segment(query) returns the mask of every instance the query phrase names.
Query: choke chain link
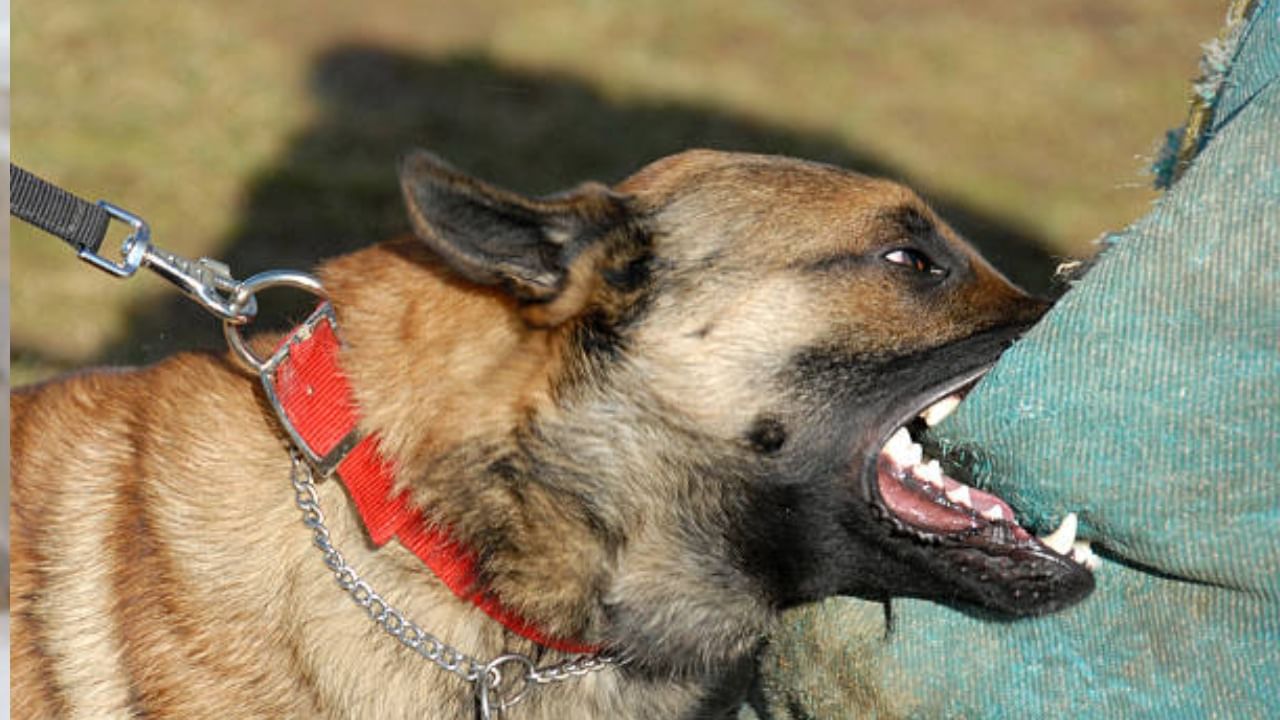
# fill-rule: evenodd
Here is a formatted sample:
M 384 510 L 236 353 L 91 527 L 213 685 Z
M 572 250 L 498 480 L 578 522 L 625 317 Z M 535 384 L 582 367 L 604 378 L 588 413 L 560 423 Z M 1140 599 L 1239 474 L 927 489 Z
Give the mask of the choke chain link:
M 487 720 L 498 715 L 524 698 L 531 687 L 559 682 L 583 676 L 623 662 L 616 657 L 604 654 L 582 655 L 551 665 L 539 667 L 527 656 L 519 654 L 504 654 L 485 663 L 449 645 L 407 618 L 364 581 L 333 544 L 319 501 L 310 466 L 297 453 L 293 453 L 291 479 L 295 494 L 295 503 L 302 512 L 303 524 L 312 531 L 314 544 L 323 554 L 323 562 L 334 575 L 338 584 L 378 627 L 405 646 L 442 669 L 473 685 L 481 718 Z M 517 677 L 503 676 L 503 667 L 515 667 L 523 672 Z

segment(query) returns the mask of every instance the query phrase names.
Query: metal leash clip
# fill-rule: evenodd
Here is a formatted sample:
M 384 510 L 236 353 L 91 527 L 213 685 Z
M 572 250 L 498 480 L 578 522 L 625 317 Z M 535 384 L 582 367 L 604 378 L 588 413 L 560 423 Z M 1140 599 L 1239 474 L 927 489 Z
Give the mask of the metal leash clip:
M 79 258 L 100 269 L 121 278 L 131 277 L 140 267 L 148 267 L 175 285 L 185 294 L 224 322 L 236 325 L 245 324 L 255 317 L 257 312 L 256 299 L 251 296 L 241 297 L 239 291 L 241 284 L 232 277 L 228 267 L 223 263 L 207 258 L 192 260 L 161 249 L 151 243 L 149 226 L 143 219 L 126 210 L 100 199 L 97 204 L 113 219 L 123 222 L 133 230 L 121 244 L 121 262 L 114 262 L 86 248 L 78 252 Z

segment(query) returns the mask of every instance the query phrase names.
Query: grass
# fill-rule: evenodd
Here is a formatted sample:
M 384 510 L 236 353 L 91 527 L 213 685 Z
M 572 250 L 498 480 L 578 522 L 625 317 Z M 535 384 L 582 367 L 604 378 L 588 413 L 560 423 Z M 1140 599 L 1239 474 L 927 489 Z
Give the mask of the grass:
M 1224 10 L 1202 0 L 1097 0 L 1083 3 L 916 0 L 762 0 L 620 3 L 598 0 L 460 3 L 389 0 L 376 3 L 288 0 L 264 2 L 25 2 L 12 6 L 13 142 L 15 162 L 89 198 L 105 197 L 148 218 L 162 247 L 187 255 L 219 255 L 241 276 L 272 267 L 308 267 L 321 258 L 368 243 L 403 227 L 392 172 L 397 154 L 414 144 L 430 147 L 466 169 L 525 191 L 549 192 L 587 178 L 616 180 L 651 158 L 693 144 L 805 155 L 907 180 L 924 191 L 1021 282 L 1042 288 L 1053 255 L 1087 255 L 1096 236 L 1141 215 L 1153 197 L 1142 171 L 1163 130 L 1181 123 L 1201 41 L 1215 34 Z M 87 269 L 46 236 L 11 223 L 12 379 L 17 385 L 95 362 L 145 362 L 178 347 L 218 346 L 217 325 L 153 276 L 122 283 Z

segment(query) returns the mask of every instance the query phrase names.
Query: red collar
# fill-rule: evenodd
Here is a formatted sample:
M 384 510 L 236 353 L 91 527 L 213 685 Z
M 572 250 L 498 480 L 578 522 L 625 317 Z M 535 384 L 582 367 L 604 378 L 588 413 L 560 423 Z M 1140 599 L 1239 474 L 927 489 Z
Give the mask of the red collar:
M 394 538 L 424 562 L 456 596 L 468 600 L 510 630 L 538 644 L 568 653 L 595 653 L 599 648 L 568 639 L 551 637 L 507 607 L 478 581 L 476 553 L 451 538 L 446 528 L 430 527 L 420 511 L 409 504 L 407 491 L 392 496 L 394 467 L 379 451 L 377 435 L 362 436 L 357 429 L 357 409 L 351 389 L 338 363 L 339 340 L 333 306 L 324 302 L 308 320 L 289 334 L 262 372 L 264 388 L 282 424 L 294 443 L 323 477 L 336 471 L 350 493 L 372 541 L 379 547 Z

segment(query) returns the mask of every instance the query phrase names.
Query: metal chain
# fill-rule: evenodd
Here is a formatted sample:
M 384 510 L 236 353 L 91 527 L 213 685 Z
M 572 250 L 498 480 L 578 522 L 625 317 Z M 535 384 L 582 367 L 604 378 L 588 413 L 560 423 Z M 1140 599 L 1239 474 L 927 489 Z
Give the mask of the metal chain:
M 552 665 L 537 667 L 531 659 L 521 654 L 505 654 L 486 662 L 468 655 L 444 642 L 407 618 L 364 581 L 333 544 L 320 504 L 310 465 L 295 452 L 292 456 L 291 480 L 295 493 L 295 503 L 302 512 L 303 524 L 313 532 L 313 542 L 322 553 L 324 563 L 333 573 L 338 584 L 380 629 L 422 657 L 473 685 L 481 717 L 487 720 L 522 700 L 531 687 L 569 680 L 624 663 L 622 659 L 606 654 L 580 655 Z M 503 666 L 517 666 L 522 669 L 521 675 L 502 677 Z

